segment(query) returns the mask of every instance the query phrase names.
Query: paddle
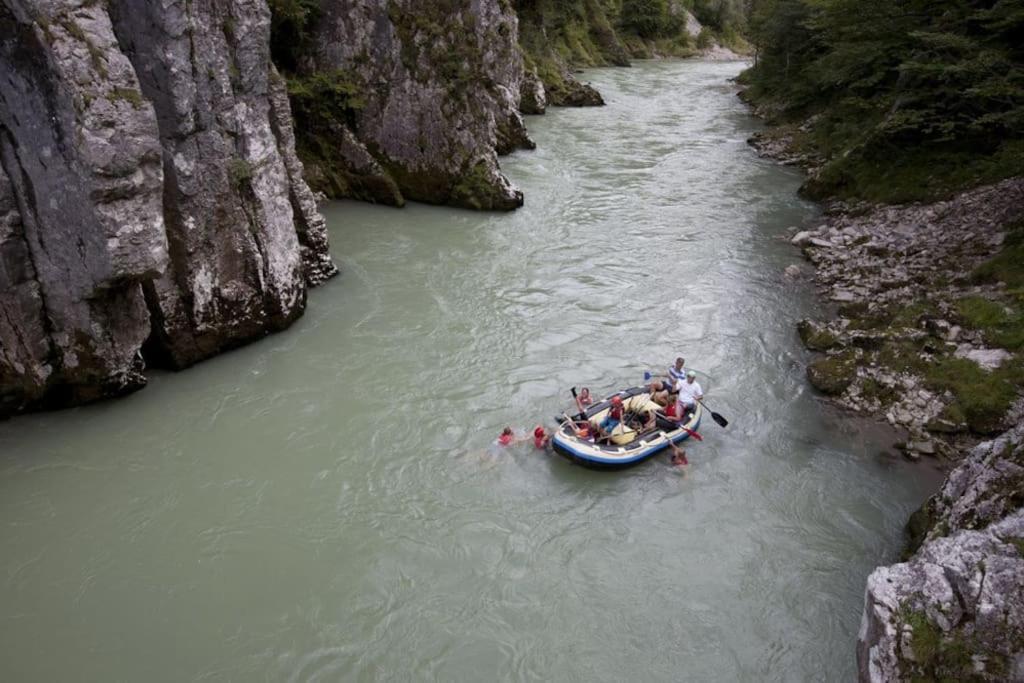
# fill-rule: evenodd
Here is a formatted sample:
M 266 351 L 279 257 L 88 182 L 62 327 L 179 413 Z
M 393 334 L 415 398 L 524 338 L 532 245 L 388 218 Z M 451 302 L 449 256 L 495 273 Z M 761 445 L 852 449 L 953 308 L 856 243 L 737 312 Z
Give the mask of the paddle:
M 698 403 L 700 403 L 704 409 L 709 411 L 713 420 L 721 427 L 727 427 L 729 423 L 727 419 L 720 414 L 711 410 L 704 404 L 702 400 L 698 400 Z

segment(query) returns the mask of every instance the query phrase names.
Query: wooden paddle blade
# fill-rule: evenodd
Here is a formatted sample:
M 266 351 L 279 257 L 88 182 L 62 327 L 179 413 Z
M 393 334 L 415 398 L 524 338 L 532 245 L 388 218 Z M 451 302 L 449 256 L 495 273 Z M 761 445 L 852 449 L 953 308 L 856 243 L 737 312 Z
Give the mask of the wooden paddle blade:
M 725 419 L 721 414 L 712 411 L 711 414 L 713 420 L 722 427 L 727 427 L 729 423 L 727 419 Z

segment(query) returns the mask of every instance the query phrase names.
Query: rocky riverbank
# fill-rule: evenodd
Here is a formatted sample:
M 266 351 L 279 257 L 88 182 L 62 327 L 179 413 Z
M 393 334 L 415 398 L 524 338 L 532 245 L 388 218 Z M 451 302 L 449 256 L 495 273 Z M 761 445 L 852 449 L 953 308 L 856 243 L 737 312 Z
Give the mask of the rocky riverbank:
M 789 236 L 814 268 L 813 279 L 835 309 L 828 319 L 799 321 L 797 328 L 805 347 L 820 354 L 807 367 L 808 380 L 840 407 L 885 421 L 907 435 L 900 447 L 911 460 L 930 455 L 957 464 L 940 490 L 910 519 L 908 561 L 874 570 L 867 582 L 864 611 L 857 649 L 860 680 L 880 683 L 901 680 L 1024 681 L 1024 346 L 1024 178 L 1012 178 L 931 203 L 889 206 L 835 202 L 827 203 L 823 223 Z M 761 155 L 808 169 L 810 188 L 823 161 L 814 149 L 800 145 L 811 125 L 773 127 L 749 141 Z M 795 264 L 785 270 L 788 278 L 803 278 L 803 269 Z M 1002 432 L 1000 437 L 978 444 L 979 439 Z
M 1024 220 L 1024 179 L 1017 178 L 960 194 L 950 200 L 929 204 L 860 208 L 837 204 L 830 207 L 822 224 L 791 237 L 815 269 L 814 279 L 828 299 L 837 305 L 837 317 L 827 321 L 802 320 L 797 328 L 807 348 L 824 353 L 807 367 L 810 382 L 841 406 L 866 415 L 879 416 L 908 433 L 906 453 L 955 457 L 956 451 L 977 436 L 996 433 L 1013 422 L 1012 407 L 1024 376 L 1019 349 L 1019 309 L 1013 293 L 983 268 L 1000 255 L 1013 228 Z
M 908 562 L 878 568 L 868 577 L 857 654 L 861 681 L 876 683 L 907 680 L 1024 681 L 1024 437 L 1024 424 L 1019 424 L 999 438 L 977 445 L 948 477 L 942 488 L 911 521 L 919 547 Z

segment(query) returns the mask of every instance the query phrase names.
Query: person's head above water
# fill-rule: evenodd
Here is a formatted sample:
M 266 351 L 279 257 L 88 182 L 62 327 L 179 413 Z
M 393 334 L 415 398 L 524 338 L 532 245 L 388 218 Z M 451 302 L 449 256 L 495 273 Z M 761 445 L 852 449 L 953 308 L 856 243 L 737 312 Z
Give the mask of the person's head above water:
M 611 402 L 613 406 L 621 406 L 623 402 L 620 396 L 617 395 L 612 397 Z
M 695 372 L 691 370 L 691 371 L 687 372 L 687 382 L 692 384 L 695 379 L 696 375 L 696 373 Z
M 534 430 L 533 434 L 535 438 L 543 438 L 546 434 L 545 429 L 541 426 L 538 425 Z
M 676 361 L 675 362 L 675 368 L 680 371 L 683 367 L 685 363 L 685 361 L 683 357 L 677 357 Z
M 502 434 L 504 436 L 511 436 L 513 433 L 512 427 L 507 426 L 503 429 Z
M 589 388 L 585 387 L 584 386 L 581 390 L 580 395 L 584 397 L 589 397 L 590 393 L 590 392 Z

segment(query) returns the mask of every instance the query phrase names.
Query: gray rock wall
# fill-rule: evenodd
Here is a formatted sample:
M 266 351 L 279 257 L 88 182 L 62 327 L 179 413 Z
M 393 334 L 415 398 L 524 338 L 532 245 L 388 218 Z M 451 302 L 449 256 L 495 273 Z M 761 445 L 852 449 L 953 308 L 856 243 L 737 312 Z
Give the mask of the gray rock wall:
M 307 283 L 314 284 L 335 272 L 327 254 L 324 227 L 294 156 L 290 117 L 269 61 L 269 13 L 264 0 L 182 0 L 178 2 L 3 0 L 0 4 L 0 416 L 30 408 L 73 404 L 121 393 L 144 385 L 142 345 L 146 344 L 146 358 L 179 368 L 284 326 L 303 311 Z
M 858 647 L 859 672 L 861 681 L 936 680 L 1024 681 L 1024 422 L 997 439 L 980 444 L 949 476 L 940 491 L 923 507 L 927 531 L 923 543 L 910 561 L 876 569 L 868 579 Z
M 2 234 L 3 270 L 0 274 L 0 308 L 3 312 L 0 412 L 11 412 L 46 401 L 60 406 L 135 388 L 142 385 L 140 349 L 150 330 L 141 284 L 167 267 L 167 248 L 161 206 L 162 171 L 154 109 L 140 99 L 138 82 L 129 61 L 117 49 L 108 16 L 97 4 L 6 2 L 0 6 L 0 182 L 0 202 L 4 210 Z
M 445 3 L 404 0 L 323 0 L 315 32 L 314 49 L 303 69 L 307 73 L 342 73 L 358 87 L 360 106 L 349 129 L 339 128 L 326 138 L 333 152 L 349 168 L 347 182 L 356 185 L 355 196 L 399 205 L 406 199 L 486 209 L 512 209 L 522 204 L 522 195 L 499 170 L 497 155 L 532 146 L 518 110 L 523 67 L 517 43 L 517 18 L 509 6 L 499 0 L 454 0 Z

